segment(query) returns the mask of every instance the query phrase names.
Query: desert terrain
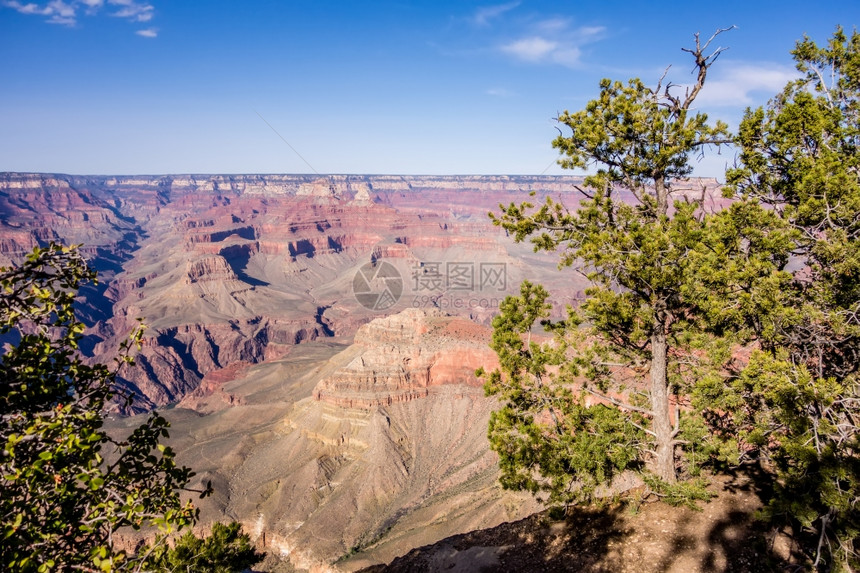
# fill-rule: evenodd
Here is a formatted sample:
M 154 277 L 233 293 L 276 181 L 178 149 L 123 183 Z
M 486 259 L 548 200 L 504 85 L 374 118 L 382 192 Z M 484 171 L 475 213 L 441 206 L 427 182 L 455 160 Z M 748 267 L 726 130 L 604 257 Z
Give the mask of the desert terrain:
M 0 263 L 7 264 L 47 241 L 79 244 L 99 273 L 99 283 L 84 289 L 78 307 L 88 326 L 83 350 L 92 360 L 109 361 L 140 319 L 147 327 L 136 367 L 123 371 L 122 384 L 137 397 L 131 409 L 113 411 L 109 423 L 117 432 L 135 426 L 136 415 L 157 408 L 171 421 L 171 441 L 180 463 L 193 467 L 199 484 L 211 480 L 215 494 L 201 501 L 201 530 L 214 520 L 238 520 L 270 557 L 267 567 L 316 571 L 353 571 L 389 563 L 417 548 L 476 531 L 528 519 L 543 508 L 528 495 L 500 489 L 495 457 L 486 444 L 487 421 L 496 401 L 486 397 L 474 369 L 493 365 L 489 323 L 501 300 L 527 278 L 545 284 L 558 311 L 582 298 L 586 279 L 573 270 L 558 273 L 556 256 L 534 253 L 529 244 L 517 244 L 487 218 L 500 203 L 541 202 L 547 195 L 575 207 L 577 177 L 194 175 L 122 177 L 0 173 Z M 714 203 L 719 191 L 713 180 L 691 181 L 688 192 Z M 508 571 L 508 542 L 500 537 L 487 564 Z M 444 563 L 464 572 L 462 560 Z M 734 559 L 725 551 L 719 564 Z

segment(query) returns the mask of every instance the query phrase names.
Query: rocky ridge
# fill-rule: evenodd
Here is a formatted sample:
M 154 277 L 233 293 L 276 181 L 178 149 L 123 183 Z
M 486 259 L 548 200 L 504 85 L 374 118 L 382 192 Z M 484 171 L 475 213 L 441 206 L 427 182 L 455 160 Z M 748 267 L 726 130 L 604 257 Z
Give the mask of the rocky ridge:
M 523 517 L 538 508 L 530 496 L 502 491 L 497 483 L 497 459 L 486 443 L 486 425 L 496 400 L 486 397 L 465 358 L 477 361 L 492 354 L 487 346 L 490 329 L 438 311 L 413 309 L 375 320 L 359 329 L 360 342 L 347 346 L 322 347 L 319 341 L 293 349 L 291 359 L 265 365 L 244 364 L 221 376 L 207 375 L 208 392 L 186 397 L 176 409 L 166 411 L 180 462 L 193 464 L 201 481 L 213 480 L 217 493 L 202 502 L 202 521 L 238 517 L 261 546 L 300 569 L 321 572 L 347 571 L 390 560 L 408 548 L 436 541 L 450 535 Z M 201 419 L 185 407 L 209 414 Z
M 453 177 L 240 175 L 82 176 L 0 173 L 0 264 L 14 260 L 51 240 L 80 245 L 100 273 L 100 286 L 85 290 L 80 309 L 90 327 L 84 349 L 95 359 L 108 358 L 141 318 L 149 328 L 139 362 L 141 367 L 125 374 L 125 383 L 138 397 L 136 411 L 174 402 L 196 389 L 208 373 L 228 367 L 233 361 L 261 362 L 282 355 L 291 345 L 325 336 L 353 336 L 357 328 L 378 315 L 414 307 L 443 309 L 487 323 L 501 299 L 526 277 L 554 276 L 552 258 L 529 255 L 530 247 L 512 244 L 485 216 L 500 203 L 525 200 L 533 190 L 540 195 L 569 193 L 578 178 L 538 177 Z M 363 265 L 389 261 L 401 278 L 399 298 L 389 309 L 367 308 L 353 296 L 353 278 Z M 485 285 L 482 264 L 506 271 L 501 283 Z M 458 265 L 468 273 L 467 283 L 449 284 L 448 270 Z M 437 275 L 428 281 L 424 276 L 432 265 Z
M 355 345 L 361 353 L 334 374 L 321 380 L 314 391 L 313 399 L 342 407 L 368 409 L 428 396 L 433 387 L 448 384 L 459 384 L 474 388 L 482 385 L 473 372 L 481 366 L 492 368 L 497 362 L 496 356 L 489 348 L 485 337 L 471 338 L 476 328 L 473 323 L 447 316 L 440 310 L 407 309 L 399 314 L 375 320 L 359 328 L 355 336 Z

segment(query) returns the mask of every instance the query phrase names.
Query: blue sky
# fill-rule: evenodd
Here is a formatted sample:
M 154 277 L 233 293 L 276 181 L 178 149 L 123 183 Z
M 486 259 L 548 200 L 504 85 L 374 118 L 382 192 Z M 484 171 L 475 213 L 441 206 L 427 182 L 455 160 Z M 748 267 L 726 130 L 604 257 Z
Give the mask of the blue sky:
M 698 103 L 711 116 L 736 125 L 744 107 L 765 103 L 794 73 L 789 51 L 804 33 L 823 43 L 839 23 L 849 30 L 860 24 L 860 1 L 806 1 L 635 2 L 631 1 L 380 2 L 305 0 L 192 1 L 140 0 L 0 1 L 0 171 L 34 171 L 84 174 L 271 173 L 523 174 L 562 174 L 550 143 L 557 133 L 552 118 L 566 109 L 576 111 L 597 94 L 599 79 L 640 77 L 652 86 L 671 63 L 670 79 L 679 85 L 691 80 L 691 60 L 680 48 L 692 46 L 694 31 L 706 38 L 719 27 L 738 26 L 715 42 L 729 48 L 716 63 Z M 706 158 L 698 168 L 699 175 L 719 175 L 732 153 Z M 307 165 L 265 122 L 300 153 Z

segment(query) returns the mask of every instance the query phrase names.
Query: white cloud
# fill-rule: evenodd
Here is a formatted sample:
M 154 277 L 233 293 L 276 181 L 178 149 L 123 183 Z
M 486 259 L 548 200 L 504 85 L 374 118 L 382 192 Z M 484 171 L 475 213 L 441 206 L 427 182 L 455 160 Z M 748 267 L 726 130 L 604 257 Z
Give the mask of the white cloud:
M 606 27 L 602 26 L 587 26 L 579 28 L 575 31 L 581 41 L 586 42 L 595 41 L 601 39 L 603 35 L 606 31 Z
M 90 16 L 97 14 L 99 10 L 104 4 L 104 0 L 81 0 L 81 2 L 85 8 L 85 13 Z
M 515 1 L 504 4 L 484 7 L 477 9 L 472 18 L 472 22 L 476 25 L 481 26 L 485 26 L 489 25 L 490 21 L 515 8 L 520 5 L 520 1 Z
M 34 3 L 22 4 L 16 1 L 8 1 L 4 2 L 5 7 L 6 6 L 14 9 L 21 13 L 26 14 L 36 14 L 45 15 L 48 13 L 45 12 L 46 8 L 43 8 Z
M 76 22 L 75 11 L 75 7 L 67 4 L 61 0 L 53 0 L 48 3 L 48 7 L 51 11 L 50 17 L 48 21 L 52 23 L 56 23 L 66 25 L 74 25 Z
M 509 90 L 502 88 L 491 88 L 486 91 L 486 94 L 495 97 L 505 98 L 509 97 L 513 97 L 515 94 Z
M 550 41 L 538 36 L 519 40 L 501 47 L 502 51 L 511 55 L 518 59 L 531 62 L 537 62 L 543 60 L 555 50 L 558 46 L 557 42 Z
M 23 4 L 20 2 L 13 0 L 3 2 L 3 5 L 14 9 L 23 14 L 46 16 L 49 23 L 53 23 L 65 25 L 73 25 L 76 23 L 75 12 L 75 6 L 68 4 L 61 0 L 53 0 L 44 5 L 33 3 Z
M 136 31 L 135 33 L 140 36 L 148 38 L 153 38 L 157 37 L 157 29 L 153 28 L 147 28 L 149 29 L 144 29 Z
M 77 24 L 77 11 L 82 8 L 88 15 L 94 15 L 107 4 L 119 8 L 111 15 L 135 22 L 148 22 L 153 18 L 154 8 L 151 4 L 139 2 L 135 0 L 51 0 L 47 3 L 33 2 L 23 3 L 17 0 L 3 0 L 1 5 L 14 9 L 20 13 L 30 15 L 37 15 L 45 17 L 47 22 L 52 23 L 73 26 Z
M 571 29 L 571 20 L 564 18 L 550 18 L 539 21 L 531 26 L 532 33 L 520 38 L 499 46 L 500 51 L 520 61 L 529 63 L 548 64 L 555 64 L 571 67 L 577 67 L 581 66 L 582 46 L 600 40 L 606 32 L 606 28 L 602 26 L 585 26 Z
M 570 67 L 578 67 L 581 63 L 581 48 L 574 46 L 566 48 L 558 49 L 552 52 L 550 60 L 554 63 Z
M 132 21 L 145 22 L 152 20 L 154 8 L 151 4 L 142 3 L 132 0 L 108 0 L 109 4 L 122 7 L 111 15 L 117 17 L 131 19 Z
M 759 92 L 767 93 L 768 97 L 781 90 L 786 83 L 798 77 L 798 72 L 792 67 L 774 64 L 732 64 L 721 67 L 726 71 L 718 77 L 713 79 L 709 78 L 697 99 L 697 105 L 726 106 L 750 106 L 758 101 L 752 97 L 752 93 Z

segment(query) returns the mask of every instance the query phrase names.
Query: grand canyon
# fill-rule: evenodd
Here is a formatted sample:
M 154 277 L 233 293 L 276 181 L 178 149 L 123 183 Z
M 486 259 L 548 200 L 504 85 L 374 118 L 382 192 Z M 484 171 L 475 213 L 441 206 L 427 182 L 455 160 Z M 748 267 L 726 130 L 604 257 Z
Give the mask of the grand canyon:
M 0 264 L 8 265 L 48 241 L 79 245 L 99 274 L 99 282 L 84 289 L 77 303 L 87 327 L 83 350 L 90 360 L 108 362 L 140 320 L 147 326 L 134 367 L 123 370 L 121 384 L 137 397 L 130 407 L 113 409 L 108 424 L 118 431 L 135 426 L 139 414 L 158 408 L 171 422 L 171 441 L 180 462 L 195 469 L 197 483 L 212 482 L 215 494 L 201 501 L 201 528 L 216 520 L 238 520 L 259 546 L 291 568 L 315 571 L 352 571 L 385 562 L 450 536 L 525 518 L 541 508 L 530 495 L 502 490 L 497 481 L 497 459 L 486 443 L 487 420 L 496 402 L 485 396 L 474 370 L 494 365 L 489 324 L 501 301 L 526 278 L 546 284 L 557 312 L 582 299 L 587 280 L 575 271 L 557 272 L 557 257 L 533 252 L 530 244 L 517 244 L 487 217 L 500 205 L 553 198 L 575 208 L 579 177 L 535 176 L 180 175 L 162 176 L 79 176 L 3 172 L 0 177 Z M 712 208 L 720 200 L 716 180 L 691 180 L 685 192 Z
M 0 572 L 221 573 L 728 573 L 860 571 L 860 2 L 702 3 L 498 1 L 464 2 L 170 2 L 159 0 L 0 0 L 0 403 Z

